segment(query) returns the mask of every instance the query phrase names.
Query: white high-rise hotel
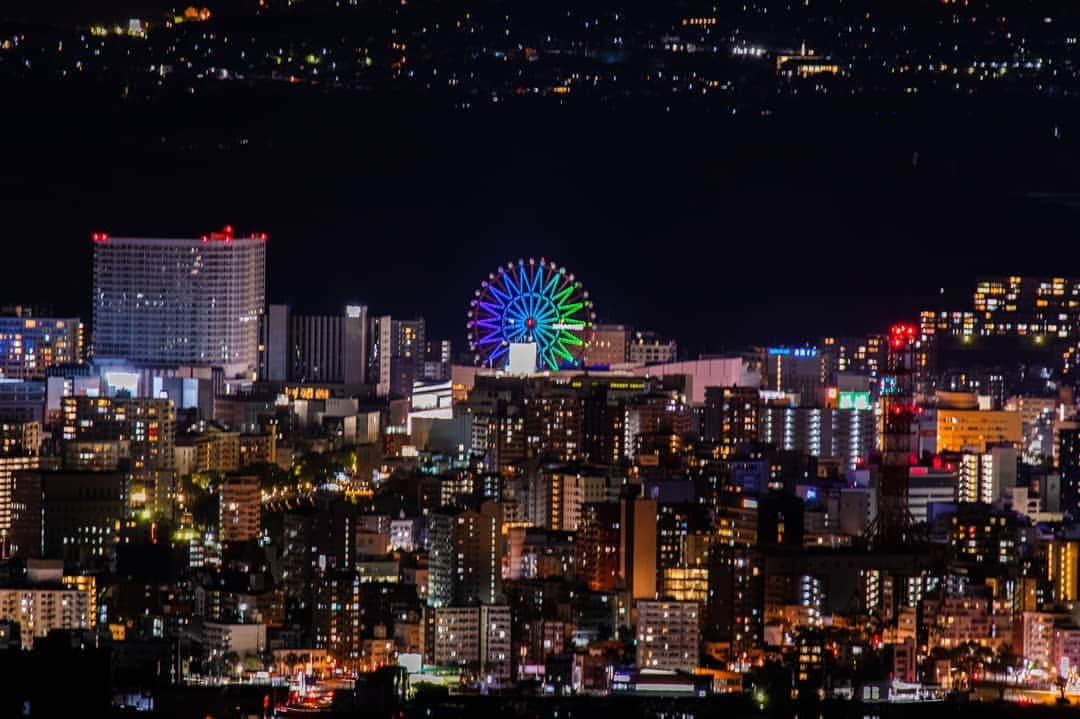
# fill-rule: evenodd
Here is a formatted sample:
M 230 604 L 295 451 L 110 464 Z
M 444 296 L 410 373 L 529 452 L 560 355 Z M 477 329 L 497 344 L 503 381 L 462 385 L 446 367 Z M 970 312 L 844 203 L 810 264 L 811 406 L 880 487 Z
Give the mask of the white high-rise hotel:
M 94 234 L 93 299 L 93 352 L 96 360 L 124 360 L 139 366 L 205 365 L 223 367 L 227 377 L 252 376 L 258 364 L 259 321 L 265 307 L 266 257 L 266 234 L 236 238 L 230 226 L 221 232 L 189 239 L 119 238 Z

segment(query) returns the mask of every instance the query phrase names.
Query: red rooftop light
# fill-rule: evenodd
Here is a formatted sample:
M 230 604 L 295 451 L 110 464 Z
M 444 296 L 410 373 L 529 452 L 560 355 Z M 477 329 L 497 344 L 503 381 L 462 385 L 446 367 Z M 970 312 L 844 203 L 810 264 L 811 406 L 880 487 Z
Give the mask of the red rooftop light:
M 108 234 L 105 233 L 95 232 L 92 235 L 92 241 L 99 243 L 107 242 L 109 238 Z
M 231 242 L 234 237 L 234 228 L 230 225 L 225 225 L 220 232 L 211 232 L 209 236 L 209 240 L 219 240 L 227 242 Z

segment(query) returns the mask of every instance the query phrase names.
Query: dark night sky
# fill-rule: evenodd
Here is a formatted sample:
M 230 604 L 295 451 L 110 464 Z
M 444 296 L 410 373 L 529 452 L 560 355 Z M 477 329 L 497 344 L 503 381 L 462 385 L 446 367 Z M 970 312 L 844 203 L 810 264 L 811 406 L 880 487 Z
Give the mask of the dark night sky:
M 64 91 L 44 96 L 35 89 L 17 102 L 26 110 L 8 118 L 0 153 L 0 216 L 4 217 L 6 271 L 0 302 L 48 302 L 59 311 L 88 313 L 90 234 L 197 235 L 223 224 L 270 233 L 270 298 L 330 312 L 348 300 L 364 300 L 374 311 L 427 316 L 434 336 L 449 336 L 461 347 L 466 301 L 487 273 L 506 260 L 544 255 L 569 266 L 591 291 L 601 321 L 627 322 L 671 333 L 692 351 L 878 329 L 934 300 L 941 285 L 963 299 L 978 272 L 1077 272 L 1073 209 L 1027 198 L 1029 192 L 1073 193 L 1080 123 L 1053 106 L 1002 111 L 970 104 L 948 110 L 933 106 L 878 109 L 837 104 L 790 107 L 765 120 L 652 109 L 619 112 L 597 107 L 524 106 L 456 112 L 384 98 L 327 97 L 295 93 L 267 98 L 241 92 L 132 106 Z M 1052 139 L 1053 123 L 1063 126 L 1064 140 Z

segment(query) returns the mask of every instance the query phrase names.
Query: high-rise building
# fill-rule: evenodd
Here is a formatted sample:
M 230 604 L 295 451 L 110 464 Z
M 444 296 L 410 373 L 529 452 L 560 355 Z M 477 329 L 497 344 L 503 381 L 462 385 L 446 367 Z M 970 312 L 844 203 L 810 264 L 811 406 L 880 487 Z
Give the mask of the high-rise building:
M 582 403 L 576 392 L 565 386 L 546 383 L 531 383 L 527 386 L 523 403 L 527 452 L 529 457 L 549 461 L 571 461 L 579 458 L 582 450 Z
M 271 305 L 263 320 L 259 372 L 260 378 L 275 381 L 322 383 L 362 384 L 365 380 L 367 367 L 368 328 L 367 309 L 364 305 L 348 305 L 341 316 L 313 316 L 292 314 L 288 305 Z
M 456 523 L 456 513 L 452 510 L 432 512 L 429 516 L 426 539 L 426 547 L 429 560 L 428 569 L 427 603 L 432 607 L 442 607 L 452 605 L 454 598 L 454 530 Z
M 41 465 L 40 448 L 42 436 L 41 424 L 37 422 L 0 422 L 0 546 L 2 546 L 11 528 L 12 481 L 14 472 L 21 470 L 36 469 Z
M 693 672 L 698 665 L 700 649 L 700 608 L 697 602 L 677 601 L 638 601 L 637 606 L 637 665 L 641 668 L 661 670 Z
M 827 378 L 827 365 L 825 357 L 819 353 L 817 347 L 770 347 L 765 350 L 763 365 L 765 369 L 763 380 L 765 389 L 799 395 L 801 405 L 808 407 L 818 406 Z
M 1072 421 L 1061 423 L 1058 434 L 1058 459 L 1060 479 L 1061 510 L 1074 518 L 1080 517 L 1080 423 Z
M 35 469 L 15 472 L 13 479 L 11 522 L 12 549 L 16 554 L 26 557 L 57 559 L 82 566 L 103 565 L 113 557 L 119 537 L 118 530 L 127 513 L 127 473 L 123 471 L 90 472 L 61 470 L 49 471 Z
M 1030 277 L 1010 276 L 977 278 L 973 301 L 973 308 L 976 316 L 981 318 L 981 334 L 992 335 L 1024 334 L 1037 335 L 1054 335 L 1063 338 L 1075 335 L 1080 314 L 1077 310 L 1077 300 L 1080 296 L 1080 279 L 1059 277 Z
M 236 237 L 229 226 L 221 232 L 185 239 L 122 238 L 94 234 L 93 303 L 93 352 L 95 359 L 123 360 L 138 365 L 206 365 L 222 367 L 228 377 L 252 376 L 258 365 L 259 321 L 265 307 L 266 257 L 266 235 Z
M 552 530 L 577 531 L 583 518 L 583 507 L 588 503 L 618 501 L 621 483 L 617 478 L 601 473 L 585 473 L 569 471 L 559 467 L 540 472 L 530 484 L 529 496 L 530 502 L 528 517 L 535 524 Z
M 375 384 L 377 395 L 411 396 L 414 381 L 424 377 L 424 362 L 426 350 L 425 323 L 424 319 L 396 320 L 389 316 L 379 316 L 371 320 L 371 347 L 368 354 L 369 372 L 369 381 Z
M 958 469 L 956 500 L 960 502 L 977 502 L 992 504 L 1004 496 L 1005 490 L 1015 487 L 1017 482 L 1017 452 L 1013 446 L 995 446 L 988 448 L 986 452 L 966 452 L 961 456 Z
M 17 454 L 0 455 L 0 545 L 10 536 L 12 512 L 14 477 L 16 472 L 35 469 L 39 468 L 42 459 L 37 453 L 31 454 Z
M 81 320 L 74 318 L 35 317 L 20 310 L 14 315 L 0 316 L 0 377 L 19 379 L 44 379 L 48 368 L 57 365 L 81 363 L 83 358 L 83 328 Z
M 222 484 L 220 499 L 220 538 L 222 542 L 245 542 L 258 538 L 260 531 L 261 495 L 258 476 L 227 476 Z
M 843 470 L 851 470 L 868 457 L 876 442 L 878 422 L 872 410 L 777 406 L 768 406 L 761 410 L 761 440 L 785 450 L 792 450 L 818 457 L 832 457 L 840 459 Z
M 437 666 L 458 667 L 473 677 L 496 678 L 506 678 L 510 677 L 511 657 L 511 612 L 509 606 L 481 606 L 477 607 L 441 607 L 435 610 L 434 662 Z
M 655 393 L 639 396 L 627 403 L 624 416 L 623 428 L 624 434 L 623 445 L 627 458 L 633 458 L 640 454 L 647 453 L 645 445 L 651 440 L 659 439 L 661 443 L 667 442 L 669 437 L 679 438 L 688 433 L 691 425 L 691 415 L 688 405 L 677 393 Z
M 702 434 L 706 440 L 719 443 L 727 448 L 743 443 L 758 441 L 761 404 L 760 394 L 757 388 L 747 387 L 708 387 L 705 391 L 705 401 Z
M 615 502 L 584 503 L 581 508 L 581 520 L 578 526 L 575 545 L 578 573 L 587 583 L 590 590 L 596 592 L 609 592 L 615 590 L 620 569 L 619 557 L 620 541 L 620 505 Z
M 626 588 L 634 599 L 655 599 L 657 592 L 657 503 L 654 499 L 635 498 L 626 498 L 621 501 L 620 532 L 620 575 Z
M 1052 539 L 1047 544 L 1047 578 L 1054 594 L 1053 600 L 1060 603 L 1073 602 L 1080 599 L 1080 541 L 1073 539 Z
M 763 557 L 758 549 L 747 546 L 720 546 L 710 553 L 709 582 L 709 623 L 719 639 L 730 642 L 732 656 L 742 656 L 759 648 L 763 642 L 765 581 Z
M 453 585 L 455 604 L 462 605 L 485 604 L 489 605 L 498 603 L 501 599 L 501 565 L 502 559 L 499 549 L 499 543 L 501 527 L 492 514 L 469 510 L 458 514 L 454 519 L 452 534 L 453 548 Z
M 95 442 L 106 448 L 110 442 L 128 442 L 131 462 L 131 481 L 129 500 L 133 509 L 146 509 L 151 512 L 166 514 L 171 512 L 175 477 L 175 410 L 173 400 L 140 398 L 96 398 L 80 396 L 62 398 L 63 438 L 65 442 Z

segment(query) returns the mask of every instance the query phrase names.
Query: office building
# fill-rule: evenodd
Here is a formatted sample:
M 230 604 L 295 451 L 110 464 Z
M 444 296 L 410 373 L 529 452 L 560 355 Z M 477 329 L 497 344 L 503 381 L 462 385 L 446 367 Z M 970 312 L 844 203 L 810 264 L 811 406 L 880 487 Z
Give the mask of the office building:
M 31 454 L 17 454 L 0 455 L 0 543 L 10 537 L 14 481 L 14 474 L 20 471 L 38 469 L 41 465 L 41 458 L 37 453 Z
M 677 358 L 677 343 L 673 340 L 666 340 L 656 333 L 648 331 L 636 331 L 631 338 L 627 350 L 627 360 L 631 363 L 649 365 L 675 362 Z
M 827 379 L 827 370 L 825 357 L 814 347 L 769 347 L 764 350 L 763 365 L 764 371 L 763 382 L 764 388 L 772 391 L 799 395 L 801 405 L 810 407 L 818 405 Z
M 407 397 L 411 395 L 414 382 L 423 378 L 426 347 L 425 332 L 425 323 L 423 319 L 405 320 L 396 320 L 389 316 L 379 316 L 371 320 L 370 338 L 371 346 L 368 355 L 368 381 L 375 385 L 378 396 L 393 395 Z
M 1060 603 L 1077 601 L 1080 597 L 1080 548 L 1080 540 L 1055 538 L 1050 540 L 1046 545 L 1047 553 L 1046 563 L 1047 573 L 1047 579 L 1050 583 L 1053 600 Z
M 937 410 L 937 452 L 960 452 L 964 451 L 985 452 L 988 446 L 1006 443 L 1020 448 L 1022 442 L 1021 414 L 1017 411 L 953 409 L 939 406 Z
M 995 446 L 982 453 L 967 452 L 960 457 L 958 471 L 957 502 L 979 502 L 991 504 L 1002 498 L 1007 490 L 1016 486 L 1017 476 L 1017 450 L 1012 446 Z
M 451 378 L 452 366 L 452 355 L 451 342 L 447 340 L 435 341 L 428 338 L 426 351 L 423 363 L 423 370 L 417 379 L 426 382 L 449 382 Z
M 610 592 L 616 590 L 620 569 L 620 530 L 621 508 L 618 502 L 583 503 L 575 541 L 577 572 L 587 583 L 590 590 L 596 592 Z
M 1060 486 L 1061 510 L 1074 519 L 1080 518 L 1080 423 L 1074 421 L 1062 422 L 1058 432 L 1058 462 L 1060 478 Z
M 30 469 L 15 472 L 12 482 L 11 522 L 11 545 L 14 553 L 24 557 L 62 559 L 69 563 L 84 566 L 102 566 L 113 557 L 119 537 L 119 528 L 127 515 L 128 474 L 123 471 L 82 471 Z
M 486 680 L 506 679 L 510 677 L 511 657 L 511 609 L 506 606 L 479 606 L 475 607 L 439 607 L 435 611 L 434 664 L 441 667 L 457 667 L 469 676 Z
M 347 305 L 342 316 L 314 316 L 293 314 L 287 305 L 270 305 L 263 320 L 259 372 L 260 379 L 304 383 L 321 383 L 359 385 L 365 381 L 367 366 L 368 331 L 369 327 L 366 307 L 362 305 Z
M 19 308 L 15 315 L 0 315 L 0 377 L 15 379 L 44 379 L 48 368 L 58 365 L 77 364 L 83 361 L 83 328 L 81 320 L 74 318 L 35 317 Z
M 677 601 L 638 601 L 636 605 L 637 611 L 637 664 L 639 668 L 660 670 L 693 672 L 698 665 L 701 633 L 700 626 L 700 606 L 697 602 Z
M 429 515 L 426 536 L 426 548 L 428 556 L 427 595 L 427 604 L 432 607 L 442 607 L 452 605 L 454 598 L 454 577 L 455 567 L 454 544 L 454 531 L 456 524 L 456 512 L 448 509 L 433 512 Z
M 1048 670 L 1054 666 L 1053 657 L 1054 632 L 1055 626 L 1065 618 L 1059 614 L 1048 612 L 1024 611 L 1021 619 L 1020 634 L 1020 641 L 1017 651 L 1027 663 L 1036 668 Z
M 208 365 L 223 368 L 227 377 L 251 377 L 258 365 L 259 323 L 266 301 L 266 235 L 239 237 L 228 226 L 222 231 L 194 238 L 175 239 L 123 238 L 94 235 L 93 286 L 93 355 L 96 360 L 120 360 L 141 366 Z
M 45 409 L 47 390 L 46 382 L 37 380 L 20 380 L 0 378 L 0 421 L 7 422 L 34 422 L 43 423 L 45 416 Z
M 1046 335 L 1064 338 L 1075 335 L 1080 314 L 1077 309 L 1080 296 L 1080 280 L 1074 278 L 1001 276 L 977 278 L 973 301 L 973 310 L 981 325 L 979 333 L 985 335 Z
M 953 471 L 929 470 L 924 467 L 911 467 L 909 471 L 908 494 L 908 510 L 914 522 L 927 522 L 933 504 L 948 505 L 957 500 L 957 476 Z M 845 496 L 855 497 L 859 493 L 874 493 L 871 489 L 850 489 L 845 491 Z M 875 508 L 876 513 L 876 496 L 874 496 Z
M 760 394 L 756 388 L 748 387 L 707 387 L 705 391 L 705 402 L 701 434 L 707 441 L 714 442 L 733 449 L 737 444 L 758 441 L 761 405 Z
M 855 377 L 876 378 L 885 366 L 887 345 L 886 338 L 880 335 L 869 335 L 864 337 L 826 337 L 822 339 L 819 349 L 822 358 L 823 380 L 826 387 L 838 387 L 845 378 Z
M 452 536 L 454 550 L 452 560 L 453 588 L 456 605 L 495 604 L 501 601 L 501 572 L 502 558 L 500 550 L 501 525 L 492 513 L 468 510 L 454 517 Z
M 531 487 L 529 512 L 526 517 L 535 525 L 555 530 L 568 531 L 578 531 L 582 519 L 584 506 L 589 503 L 618 501 L 622 481 L 606 474 L 573 472 L 558 468 L 540 473 Z
M 827 457 L 838 458 L 843 471 L 853 470 L 868 458 L 876 443 L 878 423 L 872 410 L 780 406 L 767 406 L 761 410 L 761 441 L 775 445 L 782 450 L 791 450 L 817 457 Z
M 0 546 L 8 537 L 11 526 L 11 511 L 13 480 L 13 474 L 17 471 L 39 468 L 41 462 L 40 449 L 42 438 L 42 428 L 39 422 L 0 422 Z
M 29 650 L 33 648 L 34 640 L 46 637 L 52 630 L 66 630 L 89 629 L 94 625 L 89 609 L 90 599 L 86 591 L 59 586 L 55 587 L 34 587 L 0 588 L 0 621 L 13 621 L 19 624 L 22 649 Z
M 131 481 L 129 500 L 132 509 L 145 509 L 152 513 L 171 514 L 175 480 L 175 407 L 172 400 L 141 398 L 108 398 L 79 396 L 62 398 L 62 437 L 65 442 L 98 443 L 107 451 L 111 442 L 127 443 L 127 451 L 131 461 Z
M 593 341 L 588 345 L 586 358 L 587 364 L 591 366 L 608 366 L 624 364 L 628 361 L 628 348 L 631 338 L 631 333 L 628 327 L 621 325 L 596 325 Z
M 198 434 L 185 434 L 177 437 L 175 451 L 175 467 L 178 476 L 182 477 L 195 472 L 234 472 L 240 468 L 240 433 L 221 430 L 213 426 L 208 426 L 206 431 Z
M 258 476 L 227 476 L 221 486 L 219 531 L 221 542 L 246 542 L 258 538 L 260 531 L 261 496 Z

